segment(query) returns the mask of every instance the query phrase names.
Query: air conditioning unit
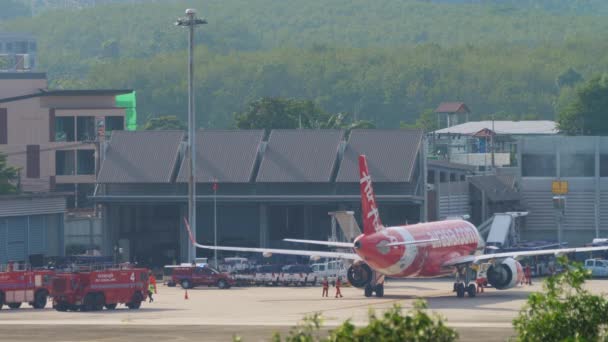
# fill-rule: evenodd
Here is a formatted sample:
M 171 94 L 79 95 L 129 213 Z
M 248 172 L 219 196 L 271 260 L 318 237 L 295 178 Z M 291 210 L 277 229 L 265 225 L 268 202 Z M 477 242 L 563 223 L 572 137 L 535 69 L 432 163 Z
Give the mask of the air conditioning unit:
M 18 70 L 30 70 L 30 55 L 28 54 L 16 54 L 15 62 L 15 69 Z

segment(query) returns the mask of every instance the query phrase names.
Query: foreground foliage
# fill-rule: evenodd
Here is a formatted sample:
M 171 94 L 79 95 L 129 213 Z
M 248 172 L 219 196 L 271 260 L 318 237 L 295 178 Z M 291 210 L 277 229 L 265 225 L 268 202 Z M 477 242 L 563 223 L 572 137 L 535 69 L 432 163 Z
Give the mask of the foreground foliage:
M 588 82 L 582 86 L 578 87 L 572 97 L 570 104 L 565 107 L 560 113 L 558 122 L 560 131 L 572 135 L 608 135 L 608 122 L 607 118 L 608 110 L 608 74 L 593 78 Z
M 565 267 L 565 272 L 548 278 L 543 285 L 544 291 L 531 294 L 528 299 L 527 303 L 513 323 L 518 335 L 518 341 L 598 341 L 602 339 L 607 340 L 604 331 L 608 322 L 608 300 L 600 295 L 595 295 L 583 288 L 585 279 L 589 278 L 590 273 L 579 264 L 569 265 L 565 257 L 560 257 L 558 262 Z
M 13 184 L 17 181 L 18 175 L 18 169 L 7 164 L 7 156 L 0 151 L 0 195 L 13 194 L 17 192 L 17 187 Z
M 389 342 L 395 341 L 444 342 L 454 341 L 459 337 L 455 330 L 446 326 L 439 315 L 430 315 L 426 312 L 427 306 L 423 300 L 415 301 L 413 309 L 404 314 L 400 306 L 395 305 L 380 315 L 371 310 L 369 314 L 369 322 L 367 326 L 357 327 L 348 320 L 334 330 L 326 337 L 320 337 L 319 329 L 322 325 L 322 320 L 319 314 L 307 317 L 302 324 L 291 330 L 286 338 L 282 339 L 278 333 L 273 336 L 273 342 L 311 342 L 315 341 L 338 342 L 380 341 Z

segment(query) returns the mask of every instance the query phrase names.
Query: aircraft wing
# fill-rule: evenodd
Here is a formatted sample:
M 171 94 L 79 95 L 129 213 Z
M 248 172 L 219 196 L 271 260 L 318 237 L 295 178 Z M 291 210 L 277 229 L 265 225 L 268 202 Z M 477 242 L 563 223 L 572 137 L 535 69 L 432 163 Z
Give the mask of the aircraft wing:
M 311 244 L 323 245 L 325 246 L 343 248 L 354 248 L 354 244 L 349 242 L 341 242 L 325 241 L 313 240 L 291 239 L 283 239 L 283 241 L 298 243 Z
M 233 247 L 203 245 L 196 243 L 194 245 L 199 248 L 214 250 L 232 251 L 243 252 L 257 252 L 267 254 L 297 255 L 302 256 L 325 258 L 330 258 L 354 260 L 360 260 L 360 258 L 357 254 L 353 253 L 330 252 L 320 251 L 294 250 L 281 249 L 261 248 Z
M 590 247 L 568 248 L 527 251 L 519 251 L 487 254 L 463 256 L 449 260 L 442 265 L 445 266 L 454 266 L 471 263 L 478 263 L 485 260 L 498 259 L 524 257 L 528 256 L 547 255 L 553 254 L 556 255 L 561 255 L 570 253 L 602 251 L 608 250 L 608 246 L 602 246 L 598 247 Z
M 193 245 L 199 248 L 214 250 L 242 252 L 255 252 L 267 254 L 295 255 L 323 258 L 335 258 L 351 260 L 359 260 L 361 259 L 356 253 L 336 252 L 317 251 L 299 250 L 278 249 L 264 248 L 232 247 L 224 246 L 215 246 L 199 244 L 195 240 L 188 222 L 184 219 L 186 228 L 188 231 L 189 237 Z

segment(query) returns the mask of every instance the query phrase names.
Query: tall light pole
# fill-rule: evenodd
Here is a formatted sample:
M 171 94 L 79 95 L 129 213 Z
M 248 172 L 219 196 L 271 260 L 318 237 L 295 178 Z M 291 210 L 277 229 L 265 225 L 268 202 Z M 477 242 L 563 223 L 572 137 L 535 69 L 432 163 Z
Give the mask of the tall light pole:
M 208 23 L 204 20 L 196 17 L 196 11 L 193 9 L 188 9 L 185 11 L 186 17 L 178 18 L 175 25 L 188 27 L 189 31 L 188 62 L 188 146 L 186 156 L 189 161 L 188 194 L 188 220 L 193 234 L 196 239 L 196 184 L 195 175 L 196 165 L 195 160 L 196 156 L 195 117 L 195 108 L 193 78 L 193 60 L 194 30 L 195 26 Z M 191 261 L 195 263 L 196 255 L 196 247 L 189 243 L 188 253 Z
M 213 192 L 214 194 L 213 199 L 214 221 L 214 246 L 218 247 L 217 246 L 217 235 L 218 237 L 217 230 L 217 194 L 218 186 L 217 179 L 213 179 Z M 214 252 L 214 265 L 217 270 L 218 268 L 218 262 L 217 249 L 215 249 Z

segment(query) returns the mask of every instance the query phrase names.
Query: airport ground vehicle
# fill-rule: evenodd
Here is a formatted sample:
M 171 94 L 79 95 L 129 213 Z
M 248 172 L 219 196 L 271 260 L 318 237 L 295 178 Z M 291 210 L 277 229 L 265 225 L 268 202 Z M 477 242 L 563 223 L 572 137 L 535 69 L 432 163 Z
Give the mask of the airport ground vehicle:
M 216 286 L 221 289 L 225 289 L 229 288 L 235 284 L 234 279 L 229 275 L 225 273 L 222 273 L 212 268 L 205 264 L 197 264 L 199 265 L 182 266 L 173 268 L 171 282 L 174 284 L 180 284 L 185 290 L 197 286 Z
M 247 258 L 237 257 L 228 257 L 224 259 L 223 263 L 219 265 L 220 271 L 228 273 L 231 273 L 239 271 L 243 271 L 251 268 L 251 264 Z
M 286 285 L 303 286 L 308 284 L 312 284 L 316 283 L 315 277 L 311 267 L 308 265 L 295 264 L 297 265 L 287 265 L 283 267 L 279 276 L 279 284 Z
M 338 277 L 341 277 L 342 281 L 345 282 L 347 277 L 347 273 L 343 261 L 339 260 L 336 260 L 323 263 L 315 263 L 311 265 L 312 270 L 317 283 L 320 283 L 326 276 L 330 283 L 334 284 Z
M 92 267 L 82 267 L 75 270 L 65 271 L 58 271 L 52 279 L 51 294 L 53 298 L 53 307 L 58 311 L 96 311 L 104 309 L 115 310 L 118 304 L 124 304 L 130 309 L 139 309 L 142 301 L 147 297 L 149 270 L 144 268 L 135 268 L 127 266 L 120 266 L 97 270 Z
M 591 272 L 591 276 L 594 277 L 608 277 L 608 260 L 592 259 L 586 259 L 584 265 L 585 269 L 590 270 Z
M 36 309 L 42 309 L 46 306 L 50 291 L 50 287 L 51 279 L 55 272 L 52 270 L 31 270 L 29 265 L 16 265 L 12 264 L 0 269 L 0 310 L 6 304 L 9 308 L 14 309 L 21 307 L 22 303 L 27 303 Z

